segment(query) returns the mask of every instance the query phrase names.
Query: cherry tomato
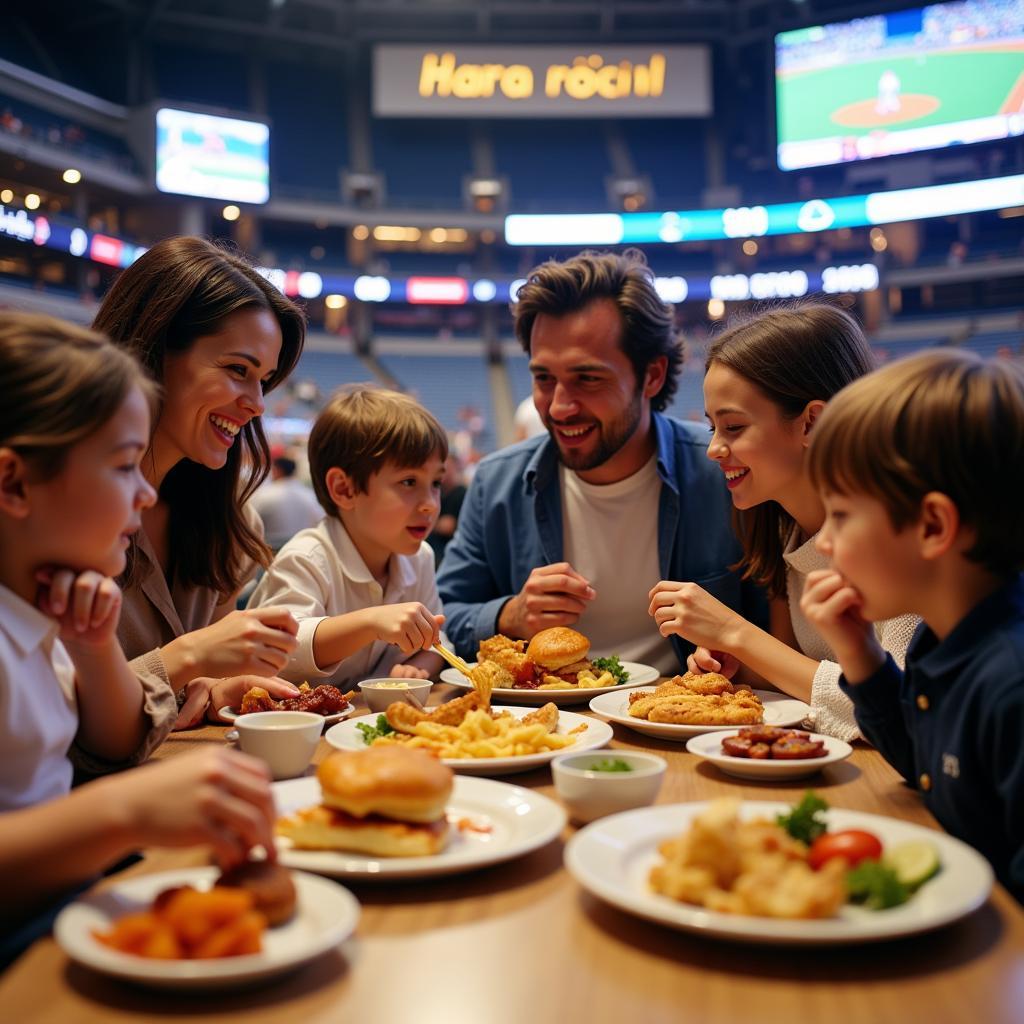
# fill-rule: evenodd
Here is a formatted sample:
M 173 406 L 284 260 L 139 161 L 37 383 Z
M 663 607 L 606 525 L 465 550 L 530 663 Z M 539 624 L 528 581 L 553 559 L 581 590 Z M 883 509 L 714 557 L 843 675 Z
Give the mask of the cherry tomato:
M 859 830 L 847 830 L 833 833 L 827 833 L 814 840 L 809 850 L 808 863 L 812 869 L 817 870 L 827 861 L 835 857 L 843 857 L 851 867 L 866 859 L 879 859 L 882 854 L 882 845 L 879 839 L 871 833 Z

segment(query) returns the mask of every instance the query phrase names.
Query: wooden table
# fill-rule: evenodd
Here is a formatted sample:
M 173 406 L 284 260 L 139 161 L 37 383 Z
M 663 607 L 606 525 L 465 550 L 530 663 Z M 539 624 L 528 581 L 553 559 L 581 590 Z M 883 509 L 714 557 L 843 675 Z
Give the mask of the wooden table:
M 741 945 L 670 930 L 619 912 L 584 893 L 562 866 L 563 845 L 559 841 L 518 860 L 468 874 L 433 881 L 350 885 L 364 908 L 355 938 L 290 976 L 252 988 L 223 993 L 167 994 L 131 987 L 70 964 L 51 938 L 38 942 L 0 978 L 0 1019 L 11 1024 L 135 1024 L 139 1022 L 216 1021 L 389 1024 L 571 1024 L 578 1021 L 700 1022 L 704 1024 L 813 1024 L 823 1021 L 851 1024 L 951 1023 L 1018 1024 L 1024 1019 L 1024 910 L 999 886 L 982 910 L 937 932 L 881 944 L 840 948 L 777 948 Z M 936 828 L 919 799 L 875 751 L 860 747 L 849 761 L 827 768 L 811 782 L 834 806 L 884 814 Z M 669 769 L 658 803 L 676 803 L 736 794 L 749 799 L 798 800 L 807 780 L 788 785 L 746 783 L 729 779 L 676 744 L 664 743 L 616 726 L 613 748 L 654 750 L 669 760 Z M 154 851 L 130 871 L 135 874 L 203 862 L 196 852 Z M 172 737 L 161 753 L 166 756 L 207 743 L 223 743 L 223 728 L 212 726 Z M 509 781 L 554 796 L 549 769 L 509 777 Z M 437 686 L 434 694 L 447 697 L 449 687 Z M 317 759 L 329 749 L 322 741 Z

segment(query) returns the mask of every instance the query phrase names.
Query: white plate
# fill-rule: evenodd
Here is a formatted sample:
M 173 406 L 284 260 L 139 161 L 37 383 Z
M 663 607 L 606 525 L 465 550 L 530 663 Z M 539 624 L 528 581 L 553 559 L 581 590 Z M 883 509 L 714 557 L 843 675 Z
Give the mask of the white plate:
M 887 817 L 832 808 L 827 814 L 830 830 L 863 829 L 876 834 L 886 847 L 911 840 L 925 840 L 937 848 L 942 866 L 938 875 L 927 883 L 904 905 L 879 912 L 847 904 L 835 918 L 814 920 L 787 920 L 720 913 L 670 899 L 648 888 L 649 870 L 661 859 L 656 849 L 663 840 L 681 835 L 694 817 L 707 807 L 706 802 L 641 808 L 607 817 L 584 828 L 568 842 L 565 858 L 567 868 L 584 888 L 624 911 L 678 929 L 724 938 L 776 945 L 850 944 L 890 939 L 938 928 L 975 910 L 986 901 L 994 878 L 989 864 L 972 848 L 945 833 Z M 743 818 L 771 817 L 792 808 L 786 803 L 744 802 L 741 813 Z
M 684 740 L 703 733 L 735 730 L 737 725 L 682 725 L 651 722 L 647 720 L 633 717 L 628 714 L 629 701 L 627 695 L 607 693 L 590 700 L 589 708 L 606 720 L 624 725 L 640 733 L 668 740 Z M 753 690 L 764 706 L 764 724 L 775 726 L 796 726 L 806 717 L 810 710 L 809 706 L 803 702 L 773 691 Z M 654 687 L 644 692 L 654 692 Z
M 88 893 L 64 909 L 58 916 L 54 930 L 55 939 L 71 959 L 100 972 L 149 986 L 182 990 L 235 986 L 254 979 L 271 977 L 293 969 L 342 943 L 355 929 L 360 911 L 358 902 L 347 889 L 315 876 L 298 873 L 293 874 L 298 896 L 296 915 L 288 922 L 263 932 L 263 950 L 258 954 L 210 960 L 163 960 L 147 959 L 111 949 L 94 938 L 93 930 L 107 930 L 119 916 L 149 909 L 155 896 L 166 889 L 189 883 L 199 889 L 209 888 L 220 873 L 215 867 L 195 867 L 126 879 L 103 891 Z
M 582 752 L 605 746 L 613 737 L 613 730 L 605 723 L 573 712 L 560 711 L 557 734 L 566 735 L 582 723 L 587 729 L 576 735 L 574 745 L 541 753 L 501 758 L 443 758 L 442 763 L 456 770 L 475 775 L 498 775 L 518 773 L 548 764 L 560 754 Z M 328 730 L 324 737 L 333 747 L 343 750 L 365 750 L 363 734 L 356 729 L 357 724 L 372 724 L 378 716 L 372 715 L 340 723 Z M 530 713 L 530 708 L 493 706 L 495 712 L 507 711 L 515 717 L 521 718 Z
M 346 709 L 323 717 L 325 725 L 332 725 L 346 718 L 354 712 L 355 708 L 350 700 L 348 709 Z M 238 715 L 238 711 L 232 707 L 225 707 L 218 710 L 218 715 L 227 722 L 234 722 Z
M 512 703 L 539 706 L 552 701 L 561 706 L 583 703 L 596 695 L 625 690 L 655 682 L 661 675 L 655 667 L 637 663 L 622 661 L 622 666 L 630 674 L 627 682 L 611 687 L 590 688 L 568 687 L 561 689 L 539 689 L 495 688 L 492 692 L 493 697 Z M 453 668 L 446 668 L 440 674 L 440 680 L 464 690 L 472 690 L 472 684 L 462 673 Z M 475 667 L 476 662 L 469 662 L 469 667 Z
M 287 866 L 337 877 L 364 880 L 414 878 L 458 873 L 513 859 L 540 848 L 559 836 L 566 822 L 566 812 L 551 799 L 527 789 L 494 780 L 468 777 L 456 777 L 447 813 L 453 831 L 447 849 L 434 856 L 389 858 L 375 858 L 365 854 L 329 851 L 296 850 L 288 839 L 278 838 L 279 857 Z M 273 784 L 273 790 L 278 813 L 284 815 L 321 802 L 321 791 L 316 778 L 302 778 Z M 468 818 L 474 825 L 490 827 L 490 832 L 457 829 L 457 821 Z
M 757 779 L 781 779 L 797 778 L 811 775 L 828 765 L 843 761 L 851 755 L 852 747 L 842 740 L 821 734 L 810 733 L 811 739 L 824 742 L 826 752 L 824 756 L 814 758 L 787 760 L 743 758 L 725 754 L 722 748 L 722 741 L 738 734 L 738 729 L 728 732 L 704 733 L 689 739 L 686 745 L 688 751 L 714 764 L 726 773 L 740 778 Z

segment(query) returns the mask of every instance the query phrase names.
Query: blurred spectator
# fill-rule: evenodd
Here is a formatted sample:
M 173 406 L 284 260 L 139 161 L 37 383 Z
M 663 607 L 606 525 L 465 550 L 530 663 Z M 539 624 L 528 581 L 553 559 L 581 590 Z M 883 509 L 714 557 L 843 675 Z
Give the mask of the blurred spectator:
M 959 266 L 963 264 L 967 256 L 968 248 L 966 244 L 962 241 L 957 240 L 951 243 L 946 260 L 948 266 Z
M 455 531 L 459 514 L 467 491 L 460 462 L 454 453 L 450 452 L 445 467 L 445 474 L 442 481 L 440 511 L 434 530 L 427 539 L 435 554 L 435 564 L 440 565 L 446 547 Z
M 252 505 L 263 520 L 267 542 L 275 552 L 299 531 L 316 525 L 324 514 L 311 488 L 299 480 L 295 475 L 297 467 L 295 460 L 282 453 L 272 459 L 271 478 L 253 497 Z
M 520 402 L 515 412 L 513 419 L 515 441 L 521 441 L 545 433 L 546 429 L 534 404 L 532 396 L 528 396 Z

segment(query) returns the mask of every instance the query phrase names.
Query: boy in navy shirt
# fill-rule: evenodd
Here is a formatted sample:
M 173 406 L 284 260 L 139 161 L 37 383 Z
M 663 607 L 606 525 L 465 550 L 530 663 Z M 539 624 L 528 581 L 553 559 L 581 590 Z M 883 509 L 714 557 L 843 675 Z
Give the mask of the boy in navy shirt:
M 892 364 L 853 383 L 830 402 L 813 434 L 810 474 L 826 505 L 826 522 L 818 537 L 818 548 L 831 559 L 833 568 L 809 574 L 800 607 L 833 649 L 844 672 L 840 685 L 853 701 L 861 731 L 921 795 L 942 827 L 982 852 L 1016 900 L 1024 902 L 1024 408 L 1024 369 L 1012 363 L 949 350 L 921 354 Z M 904 673 L 878 645 L 869 622 L 913 612 L 924 620 L 909 647 Z

